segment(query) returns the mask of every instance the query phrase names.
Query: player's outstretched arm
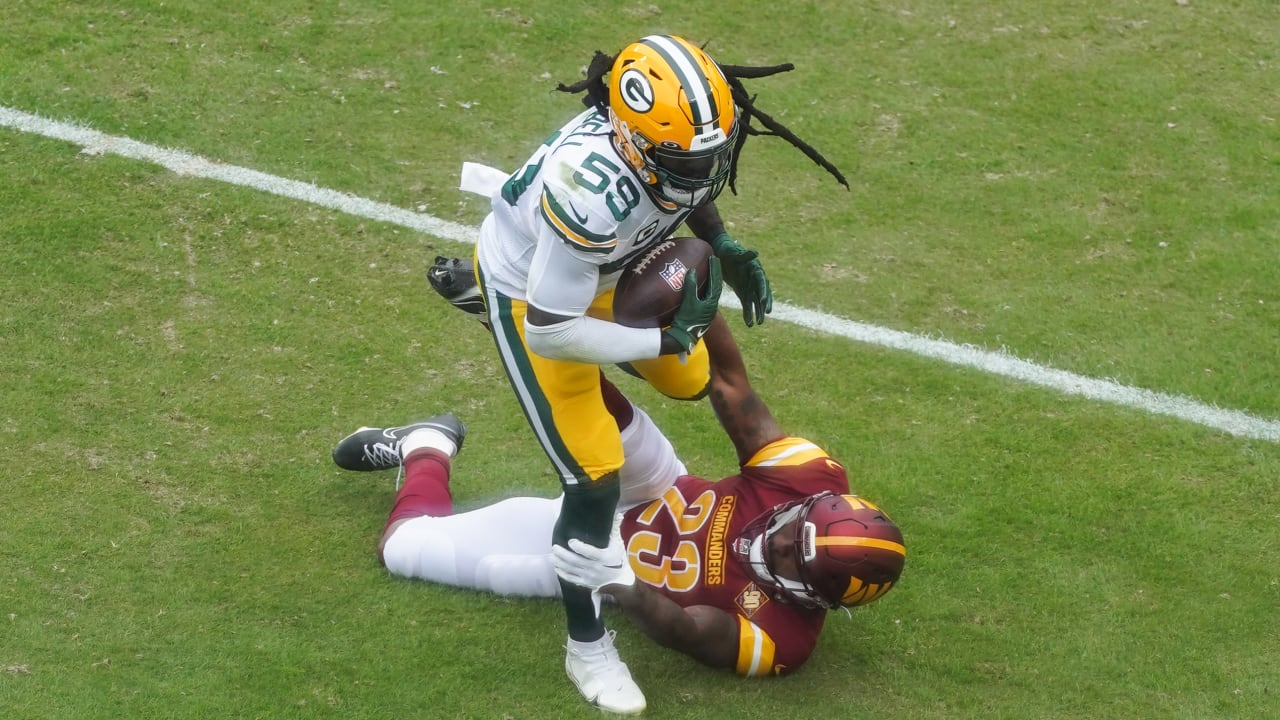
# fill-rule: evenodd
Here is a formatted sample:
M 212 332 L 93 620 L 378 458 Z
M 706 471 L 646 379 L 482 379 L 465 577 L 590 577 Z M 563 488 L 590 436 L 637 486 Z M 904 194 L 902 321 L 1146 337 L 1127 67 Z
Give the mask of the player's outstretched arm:
M 709 354 L 711 369 L 711 379 L 709 396 L 713 410 L 736 450 L 740 464 L 746 463 L 755 453 L 768 444 L 786 436 L 764 402 L 751 386 L 741 353 L 723 316 L 717 315 L 703 339 Z
M 733 670 L 736 666 L 739 647 L 738 624 L 735 618 L 727 612 L 711 606 L 695 606 L 684 608 L 641 582 L 628 586 L 607 586 L 602 590 L 613 596 L 629 619 L 643 632 L 660 645 L 681 652 L 710 667 Z

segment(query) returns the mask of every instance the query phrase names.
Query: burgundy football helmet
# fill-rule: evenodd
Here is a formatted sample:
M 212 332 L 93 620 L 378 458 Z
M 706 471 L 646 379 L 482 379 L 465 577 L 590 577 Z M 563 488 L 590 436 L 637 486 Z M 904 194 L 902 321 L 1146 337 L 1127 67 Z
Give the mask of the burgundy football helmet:
M 775 598 L 814 608 L 852 607 L 867 604 L 884 595 L 898 579 L 904 567 L 906 552 L 901 532 L 892 520 L 875 505 L 856 496 L 826 492 L 775 506 L 748 524 L 735 544 L 740 556 L 747 561 Z M 782 577 L 774 569 L 770 539 L 792 519 L 796 519 L 792 539 L 800 575 L 798 579 Z

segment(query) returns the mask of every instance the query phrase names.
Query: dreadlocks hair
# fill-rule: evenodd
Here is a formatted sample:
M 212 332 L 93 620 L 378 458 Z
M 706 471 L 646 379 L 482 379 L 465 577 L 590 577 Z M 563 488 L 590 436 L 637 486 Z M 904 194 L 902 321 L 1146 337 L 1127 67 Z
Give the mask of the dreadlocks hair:
M 730 87 L 732 99 L 741 113 L 741 127 L 734 146 L 728 183 L 732 192 L 736 195 L 736 179 L 740 152 L 748 137 L 755 135 L 771 135 L 781 137 L 829 173 L 848 190 L 850 186 L 842 173 L 818 151 L 772 117 L 757 108 L 755 102 L 757 96 L 749 94 L 741 79 L 756 79 L 794 70 L 792 63 L 769 66 L 719 65 Z M 615 58 L 597 50 L 586 69 L 585 79 L 571 85 L 557 84 L 557 90 L 573 94 L 585 93 L 581 99 L 584 105 L 608 116 L 609 91 L 603 77 L 612 69 Z M 764 130 L 751 126 L 752 119 L 758 119 Z
M 557 84 L 557 90 L 571 94 L 586 93 L 582 99 L 584 105 L 595 109 L 607 118 L 608 98 L 608 88 L 602 77 L 610 71 L 615 60 L 616 56 L 609 56 L 597 50 L 586 69 L 586 77 L 582 80 L 571 85 Z

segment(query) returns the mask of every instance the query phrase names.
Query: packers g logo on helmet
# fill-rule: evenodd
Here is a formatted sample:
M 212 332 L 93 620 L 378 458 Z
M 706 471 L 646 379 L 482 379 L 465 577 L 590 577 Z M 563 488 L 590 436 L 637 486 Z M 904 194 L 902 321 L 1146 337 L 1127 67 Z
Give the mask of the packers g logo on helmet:
M 705 52 L 680 37 L 653 35 L 627 46 L 616 56 L 609 77 L 609 112 L 619 152 L 658 198 L 670 205 L 688 208 L 698 207 L 714 199 L 726 186 L 731 169 L 738 128 L 737 110 L 723 72 Z
M 653 88 L 643 73 L 636 69 L 632 68 L 623 73 L 618 83 L 621 97 L 626 106 L 637 113 L 645 113 L 650 111 L 654 104 L 654 93 Z

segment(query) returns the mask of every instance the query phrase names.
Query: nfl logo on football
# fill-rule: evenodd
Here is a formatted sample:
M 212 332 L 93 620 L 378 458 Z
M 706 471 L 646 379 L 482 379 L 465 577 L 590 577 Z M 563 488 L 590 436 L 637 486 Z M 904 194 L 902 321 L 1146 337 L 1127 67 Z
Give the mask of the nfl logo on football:
M 664 268 L 659 272 L 661 277 L 673 290 L 678 291 L 682 288 L 687 269 L 680 259 L 673 259 L 665 264 Z

